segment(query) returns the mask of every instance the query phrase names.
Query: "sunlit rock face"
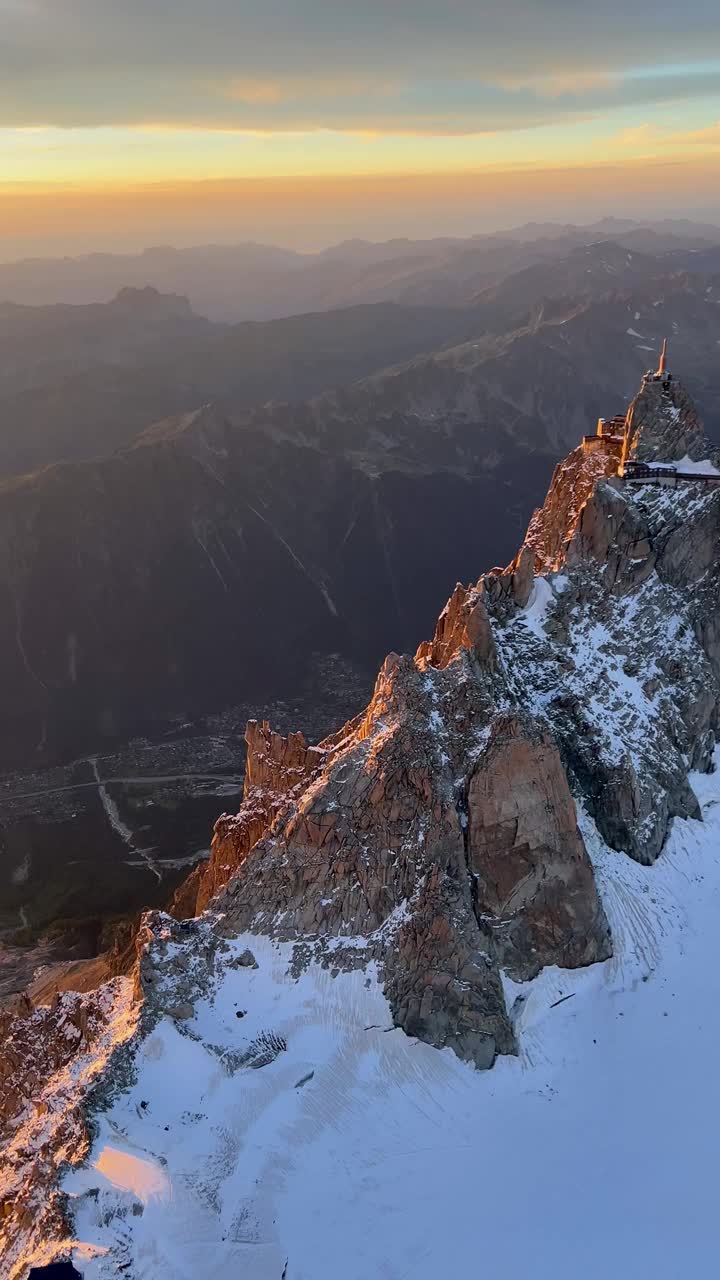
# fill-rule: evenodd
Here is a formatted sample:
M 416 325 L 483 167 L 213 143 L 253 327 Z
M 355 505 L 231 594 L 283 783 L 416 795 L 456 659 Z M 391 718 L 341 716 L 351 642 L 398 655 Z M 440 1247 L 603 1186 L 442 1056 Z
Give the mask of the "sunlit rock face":
M 579 446 L 557 465 L 543 507 L 534 513 L 528 529 L 526 544 L 533 552 L 537 572 L 546 572 L 559 569 L 564 562 L 567 546 L 575 531 L 582 512 L 599 481 L 617 473 L 617 458 L 601 448 L 588 454 Z
M 247 751 L 242 807 L 237 815 L 225 815 L 216 826 L 208 865 L 198 867 L 187 879 L 174 896 L 172 906 L 173 913 L 180 916 L 196 915 L 205 909 L 217 890 L 223 886 L 264 833 L 289 793 L 297 793 L 319 768 L 327 753 L 331 740 L 322 747 L 308 746 L 302 732 L 292 733 L 286 738 L 270 729 L 268 724 L 249 721 L 245 736 Z
M 2 1108 L 0 1123 L 2 1158 L 0 1165 L 0 1260 L 10 1280 L 24 1280 L 29 1261 L 65 1266 L 57 1275 L 69 1275 L 66 1249 L 56 1258 L 58 1243 L 67 1238 L 69 1229 L 65 1202 L 59 1194 L 56 1180 L 59 1167 L 82 1161 L 91 1145 L 85 1110 L 89 1096 L 103 1088 L 105 1079 L 122 1080 L 124 1073 L 117 1063 L 138 1025 L 140 1006 L 133 998 L 132 983 L 128 978 L 116 978 L 90 993 L 61 992 L 48 1005 L 34 1008 L 25 997 L 13 997 L 0 1012 L 0 1069 Z

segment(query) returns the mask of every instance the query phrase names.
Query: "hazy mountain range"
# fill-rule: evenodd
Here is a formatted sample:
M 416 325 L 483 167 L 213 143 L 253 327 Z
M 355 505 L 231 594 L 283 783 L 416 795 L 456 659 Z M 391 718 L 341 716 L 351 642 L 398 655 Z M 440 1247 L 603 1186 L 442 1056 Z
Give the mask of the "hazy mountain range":
M 698 349 L 696 376 L 703 397 L 706 336 L 711 336 L 704 305 L 720 277 L 720 245 L 696 248 L 698 237 L 652 254 L 606 240 L 579 243 L 580 231 L 514 245 L 504 266 L 502 252 L 482 249 L 492 257 L 495 281 L 480 288 L 468 273 L 464 255 L 473 249 L 452 250 L 465 297 L 433 304 L 407 301 L 401 281 L 388 282 L 389 299 L 266 321 L 212 322 L 194 312 L 186 297 L 158 293 L 154 286 L 124 287 L 105 304 L 0 304 L 0 475 L 31 470 L 52 461 L 104 455 L 130 442 L 151 422 L 216 400 L 229 412 L 268 401 L 300 401 L 423 355 L 450 351 L 468 344 L 485 360 L 499 357 L 509 340 L 540 335 L 534 346 L 542 348 L 550 329 L 584 312 L 601 349 L 621 335 L 616 356 L 628 349 L 625 314 L 652 305 L 651 332 L 639 336 L 635 361 L 624 370 L 621 385 L 628 396 L 648 357 L 642 347 L 656 345 L 665 331 L 691 356 Z M 331 261 L 378 256 L 388 246 L 356 245 L 326 252 Z M 688 325 L 681 330 L 679 317 L 662 310 L 665 297 L 682 295 Z M 668 242 L 658 232 L 627 231 L 625 239 Z M 512 397 L 526 397 L 530 380 L 522 375 Z M 607 304 L 608 314 L 597 324 L 592 305 Z
M 96 253 L 76 258 L 30 259 L 0 265 L 0 299 L 28 304 L 108 302 L 122 287 L 151 285 L 161 291 L 187 295 L 194 310 L 216 320 L 268 319 L 366 302 L 397 301 L 430 305 L 464 305 L 478 291 L 529 264 L 559 259 L 575 246 L 609 238 L 627 248 L 648 253 L 678 253 L 681 264 L 687 266 L 687 254 L 720 245 L 720 227 L 671 219 L 640 223 L 627 219 L 604 218 L 588 226 L 532 223 L 505 233 L 460 239 L 444 237 L 428 240 L 396 239 L 381 243 L 357 240 L 344 242 L 316 253 L 301 253 L 262 244 L 206 245 L 190 248 L 152 247 L 139 254 Z
M 412 647 L 457 577 L 471 574 L 479 556 L 502 562 L 509 556 L 557 455 L 593 427 L 599 413 L 617 413 L 668 334 L 673 363 L 691 378 L 710 431 L 720 433 L 720 387 L 716 374 L 720 329 L 720 274 L 677 269 L 676 252 L 651 255 L 602 240 L 516 270 L 460 308 L 379 303 L 274 321 L 224 326 L 202 319 L 179 297 L 125 289 L 110 304 L 5 308 L 0 376 L 4 481 L 0 486 L 0 589 L 4 602 L 0 649 L 5 726 L 0 754 L 7 764 L 57 757 L 164 723 L 167 718 L 217 709 L 256 690 L 296 684 L 311 653 L 338 651 L 371 666 L 385 649 Z M 12 472 L 72 458 L 24 477 Z

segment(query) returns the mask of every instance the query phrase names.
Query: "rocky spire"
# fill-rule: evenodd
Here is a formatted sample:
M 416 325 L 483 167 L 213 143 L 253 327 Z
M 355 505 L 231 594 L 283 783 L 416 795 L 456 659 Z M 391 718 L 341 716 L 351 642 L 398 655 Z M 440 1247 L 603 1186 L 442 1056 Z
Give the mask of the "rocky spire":
M 656 376 L 661 377 L 665 376 L 667 369 L 667 338 L 664 338 Z
M 699 417 L 690 395 L 680 380 L 665 371 L 666 347 L 664 342 L 658 374 L 645 375 L 639 392 L 631 403 L 627 418 L 624 457 L 642 461 L 675 462 L 687 456 L 694 460 L 712 458 L 715 449 L 706 437 Z

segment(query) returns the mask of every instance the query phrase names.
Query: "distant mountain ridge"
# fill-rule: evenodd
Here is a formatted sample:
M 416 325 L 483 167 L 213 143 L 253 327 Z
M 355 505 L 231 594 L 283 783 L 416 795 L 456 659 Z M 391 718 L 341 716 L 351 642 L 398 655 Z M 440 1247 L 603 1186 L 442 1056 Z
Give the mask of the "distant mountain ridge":
M 54 461 L 104 456 L 123 446 L 154 421 L 217 399 L 242 407 L 270 400 L 302 399 L 362 377 L 379 368 L 467 335 L 469 322 L 459 310 L 403 306 L 393 303 L 356 307 L 265 322 L 246 322 L 231 326 L 213 323 L 195 315 L 184 298 L 166 302 L 167 295 L 154 294 L 155 302 L 146 308 L 154 327 L 142 324 L 127 305 L 129 298 L 147 297 L 143 291 L 128 291 L 109 303 L 85 307 L 28 309 L 11 307 L 0 312 L 0 331 L 5 330 L 5 349 L 0 342 L 0 475 L 33 470 Z M 58 339 L 53 325 L 68 313 L 74 327 Z
M 339 652 L 367 669 L 385 649 L 413 646 L 459 573 L 468 574 L 480 551 L 493 563 L 506 561 L 547 481 L 552 458 L 572 444 L 602 412 L 622 411 L 643 370 L 655 363 L 663 337 L 669 335 L 674 359 L 692 381 L 710 436 L 720 437 L 720 276 L 663 270 L 662 260 L 606 242 L 577 246 L 556 263 L 529 266 L 460 308 L 364 306 L 267 323 L 215 326 L 167 359 L 133 368 L 103 366 L 15 401 L 3 446 L 44 451 L 63 438 L 80 454 L 101 456 L 0 482 L 0 668 L 7 725 L 0 751 L 6 767 L 51 761 L 141 732 L 160 732 L 176 716 L 205 714 L 262 689 L 267 697 L 301 682 L 314 653 Z M 170 300 L 170 320 L 193 316 L 185 304 Z M 148 303 L 126 294 L 110 310 Z
M 687 253 L 720 244 L 720 227 L 681 220 L 643 220 L 604 218 L 591 225 L 530 224 L 501 233 L 472 236 L 466 239 L 443 237 L 427 240 L 394 239 L 383 243 L 349 240 L 316 253 L 306 253 L 260 244 L 208 245 L 180 249 L 164 246 L 149 248 L 138 254 L 91 254 L 80 258 L 30 259 L 0 265 L 0 299 L 32 304 L 108 302 L 121 287 L 153 285 L 161 291 L 187 294 L 195 311 L 217 320 L 267 319 L 365 302 L 394 301 L 432 305 L 463 305 L 479 290 L 498 281 L 506 272 L 563 255 L 573 246 L 611 239 L 631 249 L 655 253 Z
M 10 302 L 0 302 L 0 396 L 16 394 L 94 369 L 99 365 L 128 367 L 140 359 L 160 359 L 174 354 L 179 358 L 188 342 L 195 343 L 218 330 L 218 326 L 193 312 L 186 296 L 162 293 L 150 285 L 140 288 L 125 286 L 108 303 L 70 304 L 60 303 L 32 306 Z
M 720 276 L 720 247 L 656 254 L 641 252 L 607 240 L 567 245 L 559 238 L 552 242 L 554 257 L 502 261 L 503 250 L 495 249 L 495 282 L 479 287 L 463 252 L 452 260 L 467 297 L 462 306 L 386 301 L 318 311 L 276 320 L 217 324 L 195 314 L 186 299 L 152 290 L 124 290 L 109 304 L 28 308 L 6 303 L 0 311 L 0 473 L 18 473 L 64 459 L 104 456 L 129 443 L 153 422 L 216 400 L 229 415 L 266 401 L 303 401 L 330 389 L 340 389 L 396 365 L 442 353 L 434 368 L 448 367 L 444 352 L 465 347 L 462 363 L 474 349 L 500 359 L 519 341 L 539 351 L 550 337 L 557 347 L 559 328 L 586 311 L 589 327 L 585 345 L 591 348 L 593 325 L 598 353 L 606 351 L 610 376 L 603 384 L 621 386 L 629 396 L 651 353 L 668 333 L 693 374 L 703 409 L 712 427 L 716 405 L 704 399 L 706 383 L 711 391 L 716 352 L 714 310 Z M 596 379 L 595 360 L 589 369 L 586 354 L 567 352 L 568 375 L 592 385 Z M 547 386 L 539 367 L 534 394 L 552 405 L 557 388 Z M 519 369 L 513 399 L 528 400 L 527 370 Z M 636 314 L 649 316 L 646 333 L 634 323 Z M 627 358 L 635 346 L 634 364 Z

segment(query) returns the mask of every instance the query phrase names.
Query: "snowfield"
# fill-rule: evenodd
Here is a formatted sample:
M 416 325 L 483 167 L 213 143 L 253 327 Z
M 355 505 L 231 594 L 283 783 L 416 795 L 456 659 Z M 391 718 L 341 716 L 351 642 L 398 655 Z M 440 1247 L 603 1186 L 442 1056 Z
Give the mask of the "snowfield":
M 530 984 L 506 984 L 521 1051 L 485 1074 L 392 1028 L 388 1007 L 372 969 L 335 975 L 315 965 L 295 980 L 288 973 L 291 946 L 248 935 L 234 940 L 223 964 L 250 946 L 259 968 L 225 968 L 212 998 L 199 1000 L 189 1023 L 161 1022 L 139 1048 L 136 1083 L 101 1116 L 89 1164 L 64 1179 L 75 1217 L 78 1265 L 87 1280 L 123 1275 L 140 1280 L 436 1280 L 440 1277 L 502 1276 L 504 1280 L 674 1280 L 715 1276 L 720 1265 L 717 1189 L 720 1140 L 720 971 L 717 940 L 720 915 L 720 772 L 690 779 L 703 806 L 705 822 L 675 821 L 669 844 L 654 867 L 643 867 L 604 846 L 590 820 L 580 817 L 614 935 L 614 958 L 582 971 L 547 970 Z M 279 1038 L 258 1069 L 238 1065 L 236 1058 L 265 1032 Z

